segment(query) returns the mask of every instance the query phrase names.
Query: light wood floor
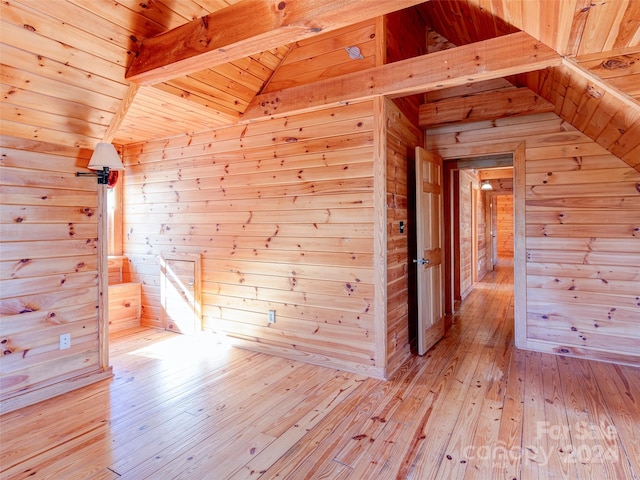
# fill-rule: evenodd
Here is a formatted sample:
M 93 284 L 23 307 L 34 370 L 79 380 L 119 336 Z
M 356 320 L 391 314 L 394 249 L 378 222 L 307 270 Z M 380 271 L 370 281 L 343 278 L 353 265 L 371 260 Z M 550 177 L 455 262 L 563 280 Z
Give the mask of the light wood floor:
M 514 350 L 512 269 L 503 265 L 494 273 L 487 275 L 463 305 L 450 332 L 424 358 L 414 358 L 388 383 L 215 344 L 210 336 L 196 339 L 158 331 L 136 330 L 122 335 L 111 343 L 114 379 L 0 417 L 2 478 L 103 479 L 276 479 L 501 479 L 638 479 L 640 472 L 640 369 Z

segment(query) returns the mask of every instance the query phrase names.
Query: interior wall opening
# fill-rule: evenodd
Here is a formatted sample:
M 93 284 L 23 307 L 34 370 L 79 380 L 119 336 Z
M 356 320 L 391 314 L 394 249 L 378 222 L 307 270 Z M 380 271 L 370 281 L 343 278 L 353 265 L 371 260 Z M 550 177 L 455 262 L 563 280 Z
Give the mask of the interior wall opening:
M 493 271 L 500 264 L 512 269 L 514 256 L 514 212 L 513 207 L 514 191 L 513 154 L 494 155 L 445 161 L 445 255 L 447 259 L 445 274 L 445 311 L 450 323 L 453 314 L 484 276 Z

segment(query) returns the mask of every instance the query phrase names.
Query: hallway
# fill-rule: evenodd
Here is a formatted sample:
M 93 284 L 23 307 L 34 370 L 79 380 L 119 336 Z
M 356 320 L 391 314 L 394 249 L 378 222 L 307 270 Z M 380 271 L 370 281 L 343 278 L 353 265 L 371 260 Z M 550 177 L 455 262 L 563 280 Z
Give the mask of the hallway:
M 640 472 L 640 373 L 639 369 L 517 350 L 513 349 L 513 270 L 509 262 L 501 261 L 495 271 L 486 275 L 467 298 L 446 335 L 425 357 L 414 357 L 388 382 L 214 344 L 207 333 L 195 338 L 150 330 L 128 331 L 111 344 L 115 378 L 0 417 L 2 478 L 189 479 L 416 479 L 639 479 Z

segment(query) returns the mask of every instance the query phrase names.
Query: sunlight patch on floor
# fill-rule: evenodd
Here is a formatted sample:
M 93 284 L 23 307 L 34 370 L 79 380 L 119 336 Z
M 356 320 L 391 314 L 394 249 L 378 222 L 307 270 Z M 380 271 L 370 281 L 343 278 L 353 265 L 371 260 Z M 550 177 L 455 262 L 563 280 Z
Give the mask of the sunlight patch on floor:
M 227 358 L 232 347 L 224 336 L 208 332 L 203 332 L 194 336 L 174 334 L 169 338 L 146 345 L 143 347 L 129 352 L 128 355 L 140 356 L 159 360 L 170 359 L 174 363 L 189 363 L 193 361 L 193 358 L 207 358 L 211 360 L 221 360 Z

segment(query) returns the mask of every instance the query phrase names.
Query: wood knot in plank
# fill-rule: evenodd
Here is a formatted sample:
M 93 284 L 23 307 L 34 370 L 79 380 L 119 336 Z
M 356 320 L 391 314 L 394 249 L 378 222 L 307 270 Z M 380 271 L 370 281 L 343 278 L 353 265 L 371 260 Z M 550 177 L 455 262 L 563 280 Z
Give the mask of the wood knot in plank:
M 604 94 L 603 90 L 599 90 L 593 85 L 589 85 L 587 88 L 587 94 L 591 97 L 597 99 L 601 99 Z
M 32 304 L 27 304 L 29 303 L 25 304 L 24 304 L 23 308 L 19 312 L 20 314 L 33 312 L 38 311 L 41 309 L 37 306 Z
M 625 61 L 620 58 L 612 58 L 604 61 L 601 63 L 602 68 L 609 70 L 613 70 L 629 68 L 631 63 Z

